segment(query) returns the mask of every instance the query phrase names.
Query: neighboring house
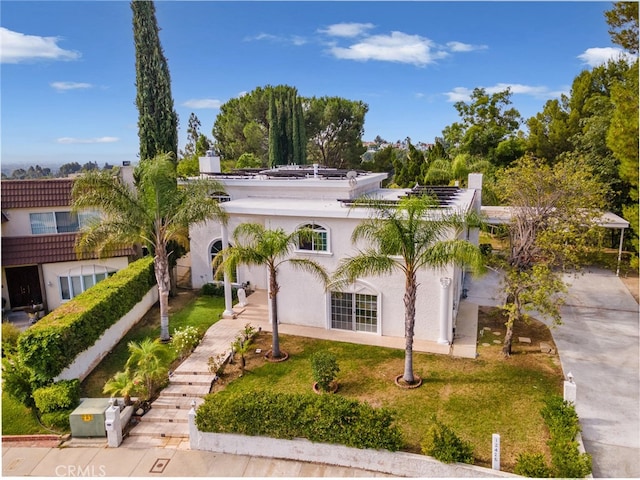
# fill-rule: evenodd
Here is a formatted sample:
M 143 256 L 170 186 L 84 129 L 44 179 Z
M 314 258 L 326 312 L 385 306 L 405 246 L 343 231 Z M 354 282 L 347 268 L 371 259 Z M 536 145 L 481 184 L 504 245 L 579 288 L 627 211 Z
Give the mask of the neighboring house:
M 74 179 L 40 179 L 36 180 L 3 180 L 1 184 L 2 238 L 1 250 L 2 268 L 2 299 L 8 303 L 3 307 L 14 309 L 29 309 L 35 306 L 47 313 L 103 279 L 128 265 L 133 249 L 125 248 L 118 251 L 110 258 L 101 259 L 95 254 L 83 255 L 84 259 L 79 260 L 74 247 L 77 235 L 84 222 L 97 214 L 93 211 L 76 214 L 71 213 L 71 192 Z
M 248 222 L 259 223 L 270 229 L 283 228 L 287 233 L 310 225 L 317 234 L 314 241 L 299 245 L 292 255 L 315 259 L 332 275 L 341 259 L 357 253 L 350 236 L 356 225 L 372 213 L 367 209 L 351 207 L 353 200 L 364 195 L 395 201 L 402 196 L 423 193 L 409 189 L 381 189 L 381 182 L 387 178 L 387 173 L 349 172 L 342 170 L 289 166 L 271 170 L 220 174 L 218 157 L 202 157 L 200 174 L 212 176 L 226 187 L 226 195 L 218 195 L 230 217 L 227 228 L 214 221 L 190 229 L 190 248 L 193 289 L 214 280 L 211 262 L 214 255 L 231 241 L 233 231 L 239 224 Z M 361 278 L 349 287 L 339 289 L 333 286 L 326 288 L 314 277 L 284 264 L 278 269 L 278 280 L 281 287 L 278 297 L 278 316 L 280 324 L 293 324 L 330 330 L 350 331 L 361 336 L 403 337 L 405 332 L 403 298 L 405 287 L 404 275 Z M 442 271 L 426 270 L 419 272 L 416 311 L 415 339 L 447 344 L 453 341 L 456 319 L 463 294 L 462 286 L 465 273 L 462 269 L 451 266 Z M 426 193 L 438 193 L 442 209 L 453 209 L 463 212 L 480 209 L 482 175 L 473 175 L 470 181 L 472 188 L 440 187 Z M 248 284 L 254 289 L 267 289 L 267 276 L 265 268 L 240 266 L 232 280 L 238 284 Z M 470 232 L 466 228 L 460 238 L 469 238 Z

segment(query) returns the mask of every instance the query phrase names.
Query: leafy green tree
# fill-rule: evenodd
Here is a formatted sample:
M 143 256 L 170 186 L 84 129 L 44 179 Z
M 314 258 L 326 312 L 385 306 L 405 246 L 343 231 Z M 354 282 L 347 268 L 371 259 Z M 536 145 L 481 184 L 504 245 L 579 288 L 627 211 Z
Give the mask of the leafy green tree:
M 620 2 L 614 2 L 612 9 L 605 12 L 606 21 L 610 29 L 608 32 L 611 36 L 612 41 L 631 53 L 638 54 L 638 21 L 639 17 L 638 2 L 630 1 L 622 1 Z
M 180 152 L 180 159 L 177 165 L 177 172 L 179 177 L 193 177 L 199 175 L 199 158 L 205 156 L 206 151 L 210 149 L 211 142 L 204 134 L 200 133 L 200 129 L 201 123 L 197 116 L 192 112 L 189 119 L 187 133 L 188 133 L 187 142 L 185 146 L 185 150 Z
M 487 172 L 491 167 L 490 163 L 485 160 L 475 160 L 468 154 L 459 154 L 451 161 L 446 158 L 435 159 L 429 166 L 425 176 L 424 184 L 429 185 L 446 185 L 453 181 L 457 181 L 460 186 L 465 184 L 470 173 L 477 172 Z
M 172 254 L 168 247 L 172 243 L 187 246 L 189 226 L 202 223 L 213 218 L 225 222 L 226 215 L 217 202 L 208 195 L 213 191 L 224 191 L 223 185 L 209 179 L 196 179 L 178 188 L 175 167 L 169 153 L 139 163 L 135 173 L 139 180 L 135 189 L 124 183 L 117 177 L 111 176 L 109 172 L 97 171 L 88 172 L 76 180 L 72 191 L 73 209 L 96 209 L 102 212 L 100 221 L 92 224 L 79 235 L 77 246 L 80 251 L 95 251 L 106 253 L 118 245 L 142 243 L 154 256 L 154 269 L 158 286 L 161 322 L 160 340 L 169 341 L 169 322 L 168 299 L 170 287 L 169 259 Z
M 629 195 L 621 202 L 623 217 L 629 221 L 633 232 L 633 245 L 636 253 L 640 251 L 638 247 L 639 224 L 638 189 L 639 155 L 639 141 L 638 118 L 639 105 L 638 70 L 638 61 L 636 61 L 621 81 L 614 84 L 611 90 L 611 101 L 614 107 L 606 138 L 607 145 L 618 162 L 618 173 L 621 180 L 629 186 Z M 636 5 L 636 18 L 637 16 L 637 3 Z
M 507 330 L 503 346 L 503 355 L 510 356 L 514 324 L 528 318 L 528 312 L 536 311 L 557 323 L 560 319 L 559 309 L 562 304 L 565 288 L 558 269 L 579 268 L 592 245 L 590 241 L 598 234 L 597 220 L 604 202 L 605 188 L 592 173 L 585 159 L 578 157 L 568 158 L 551 166 L 531 157 L 524 157 L 512 167 L 498 174 L 497 189 L 503 202 L 511 207 L 511 220 L 509 225 L 510 247 L 507 257 L 501 264 L 505 271 L 503 288 L 507 298 L 503 308 L 507 315 Z
M 60 176 L 66 177 L 67 175 L 76 173 L 80 172 L 82 168 L 78 162 L 70 162 L 72 163 L 67 163 L 60 166 L 59 172 Z
M 258 157 L 254 154 L 250 153 L 243 153 L 240 157 L 236 163 L 235 167 L 239 169 L 246 168 L 261 168 L 263 167 L 262 163 Z
M 458 101 L 454 105 L 462 120 L 446 127 L 443 131 L 444 138 L 450 149 L 450 155 L 455 155 L 459 153 L 467 153 L 473 156 L 482 158 L 494 164 L 498 164 L 498 159 L 495 155 L 495 150 L 501 142 L 515 135 L 519 128 L 521 118 L 519 112 L 511 106 L 511 93 L 509 89 L 492 94 L 488 94 L 484 88 L 474 88 L 469 103 Z
M 312 260 L 304 258 L 291 258 L 291 252 L 300 241 L 309 238 L 313 233 L 311 229 L 301 229 L 288 234 L 282 229 L 270 230 L 259 224 L 253 223 L 243 223 L 236 228 L 233 235 L 233 245 L 222 250 L 213 258 L 213 263 L 217 277 L 225 271 L 230 274 L 236 271 L 237 266 L 242 264 L 246 265 L 265 266 L 267 270 L 269 286 L 268 291 L 270 302 L 270 318 L 272 325 L 272 358 L 281 358 L 282 354 L 279 345 L 277 297 L 280 287 L 277 278 L 278 268 L 287 262 L 295 268 L 311 273 L 321 280 L 326 285 L 328 281 L 328 276 L 323 267 Z
M 385 275 L 397 271 L 403 273 L 405 278 L 405 293 L 403 298 L 405 310 L 405 361 L 403 379 L 409 384 L 413 384 L 415 380 L 413 370 L 413 343 L 415 320 L 415 308 L 418 285 L 417 275 L 420 270 L 426 268 L 442 268 L 452 265 L 468 265 L 476 272 L 483 271 L 483 257 L 478 247 L 465 240 L 448 238 L 452 231 L 458 231 L 476 220 L 473 215 L 463 216 L 440 211 L 436 219 L 432 213 L 439 203 L 428 197 L 408 197 L 400 200 L 397 207 L 374 199 L 364 199 L 356 203 L 357 206 L 371 208 L 375 215 L 361 222 L 353 231 L 352 240 L 354 244 L 360 240 L 366 240 L 370 245 L 353 256 L 345 258 L 339 264 L 335 277 L 338 284 L 350 283 L 363 276 L 374 275 Z
M 556 158 L 561 154 L 572 150 L 572 145 L 569 139 L 572 134 L 569 129 L 568 121 L 569 113 L 568 108 L 569 98 L 563 94 L 559 100 L 555 99 L 547 101 L 543 107 L 543 111 L 537 114 L 526 121 L 529 133 L 527 139 L 527 151 L 533 154 L 535 157 L 544 159 L 549 163 L 555 163 Z
M 407 188 L 412 187 L 417 184 L 423 184 L 424 176 L 427 166 L 424 153 L 416 148 L 408 138 L 407 143 L 408 151 L 405 158 L 401 159 L 396 159 L 394 166 L 395 174 L 394 179 L 394 183 L 401 188 Z
M 369 107 L 361 101 L 353 101 L 338 97 L 312 97 L 306 101 L 306 129 L 309 140 L 309 158 L 315 163 L 330 167 L 343 168 L 354 168 L 359 166 L 362 154 L 367 150 L 362 144 L 365 116 Z
M 139 154 L 140 160 L 147 160 L 163 153 L 172 153 L 173 162 L 177 161 L 178 149 L 178 119 L 171 92 L 171 83 L 168 65 L 160 41 L 154 3 L 148 0 L 135 0 L 130 3 L 133 14 L 133 27 L 136 61 L 136 104 L 139 112 L 138 123 L 138 132 L 140 143 L 140 149 Z

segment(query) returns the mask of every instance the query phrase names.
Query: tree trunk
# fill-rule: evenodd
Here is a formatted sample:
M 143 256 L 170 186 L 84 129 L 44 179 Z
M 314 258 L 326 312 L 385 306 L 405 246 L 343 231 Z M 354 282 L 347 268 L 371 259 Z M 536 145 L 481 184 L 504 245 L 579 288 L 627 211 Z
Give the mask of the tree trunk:
M 160 315 L 160 342 L 167 342 L 170 340 L 169 331 L 169 310 L 168 301 L 170 289 L 169 264 L 164 246 L 158 246 L 156 249 L 156 256 L 154 260 L 154 266 L 159 295 Z
M 513 326 L 512 322 L 507 322 L 507 328 L 503 345 L 502 349 L 502 353 L 506 358 L 510 357 L 512 349 Z
M 409 271 L 406 276 L 404 301 L 405 311 L 405 361 L 403 379 L 406 383 L 411 384 L 415 381 L 413 370 L 413 343 L 415 320 L 415 313 L 416 291 L 417 289 L 415 272 Z
M 271 300 L 272 335 L 272 358 L 280 358 L 282 355 L 280 350 L 278 329 L 277 306 L 277 295 L 279 288 L 277 281 L 277 270 L 273 267 L 269 267 L 269 296 Z

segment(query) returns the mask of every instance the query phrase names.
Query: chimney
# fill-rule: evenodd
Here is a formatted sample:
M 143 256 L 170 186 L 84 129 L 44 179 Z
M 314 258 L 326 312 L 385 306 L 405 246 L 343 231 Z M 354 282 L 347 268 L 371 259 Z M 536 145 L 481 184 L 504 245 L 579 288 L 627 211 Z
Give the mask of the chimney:
M 123 161 L 120 170 L 120 177 L 124 183 L 134 188 L 134 167 L 132 166 L 130 161 Z
M 220 157 L 214 154 L 213 150 L 207 150 L 205 156 L 206 157 L 199 157 L 199 170 L 201 174 L 214 173 L 221 173 Z

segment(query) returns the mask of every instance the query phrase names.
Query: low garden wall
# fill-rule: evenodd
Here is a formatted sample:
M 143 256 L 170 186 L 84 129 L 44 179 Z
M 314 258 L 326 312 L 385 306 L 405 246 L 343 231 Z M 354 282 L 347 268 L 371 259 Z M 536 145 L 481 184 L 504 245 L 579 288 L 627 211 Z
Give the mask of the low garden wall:
M 116 323 L 107 329 L 99 339 L 90 347 L 78 355 L 75 359 L 72 364 L 65 368 L 53 381 L 78 379 L 82 382 L 100 362 L 124 336 L 149 310 L 158 300 L 158 290 L 157 286 L 153 286 L 142 299 L 126 314 Z
M 305 439 L 287 440 L 254 436 L 248 437 L 243 435 L 224 433 L 211 433 L 198 431 L 195 421 L 196 412 L 193 408 L 189 413 L 189 433 L 191 449 L 223 453 L 309 462 L 368 470 L 397 476 L 412 477 L 452 477 L 501 478 L 518 476 L 508 473 L 461 463 L 445 464 L 427 456 L 400 452 L 391 452 L 384 450 L 361 449 L 329 444 L 311 442 Z

